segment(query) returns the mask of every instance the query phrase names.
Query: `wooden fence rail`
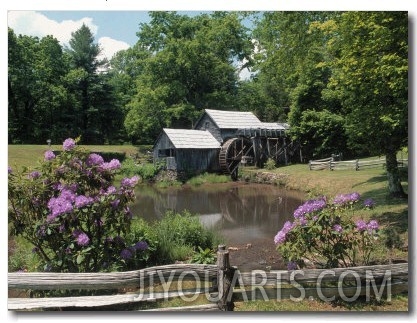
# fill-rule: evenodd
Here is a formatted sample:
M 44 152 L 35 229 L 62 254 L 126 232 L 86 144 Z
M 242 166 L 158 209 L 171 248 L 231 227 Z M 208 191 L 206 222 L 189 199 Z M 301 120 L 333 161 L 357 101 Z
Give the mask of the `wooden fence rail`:
M 119 310 L 127 306 L 181 297 L 186 304 L 194 300 L 200 295 L 205 295 L 207 303 L 199 305 L 153 309 L 149 311 L 232 311 L 236 302 L 252 300 L 292 299 L 299 300 L 308 297 L 318 298 L 327 301 L 337 298 L 353 301 L 360 296 L 373 297 L 386 297 L 408 291 L 408 263 L 387 265 L 326 269 L 254 271 L 241 273 L 236 267 L 229 265 L 229 251 L 222 244 L 218 249 L 216 265 L 179 264 L 153 267 L 135 271 L 111 273 L 8 273 L 8 290 L 50 291 L 55 290 L 93 290 L 105 292 L 110 291 L 110 295 L 26 298 L 8 298 L 8 309 L 14 311 L 67 309 L 74 310 L 86 309 L 91 310 L 115 308 Z M 183 281 L 190 281 L 193 288 L 183 288 Z M 131 289 L 126 293 L 125 288 Z
M 335 161 L 333 157 L 317 160 L 309 160 L 309 170 L 320 170 L 327 169 L 332 170 L 353 169 L 358 171 L 367 168 L 379 167 L 384 168 L 386 167 L 386 163 L 385 158 L 370 160 L 358 160 L 360 159 L 345 161 Z M 399 167 L 408 167 L 408 159 L 398 159 L 397 162 Z

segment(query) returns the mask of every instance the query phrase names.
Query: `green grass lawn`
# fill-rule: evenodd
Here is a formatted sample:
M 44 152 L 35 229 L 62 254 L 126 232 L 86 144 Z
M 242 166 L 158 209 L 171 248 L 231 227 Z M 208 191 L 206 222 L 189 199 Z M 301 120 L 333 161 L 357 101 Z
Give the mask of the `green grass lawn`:
M 45 151 L 50 150 L 58 151 L 62 150 L 62 145 L 51 145 L 50 149 L 47 145 L 8 145 L 8 165 L 14 168 L 21 169 L 22 166 L 30 167 L 36 166 L 38 161 L 43 160 L 43 156 Z M 148 146 L 118 145 L 79 145 L 82 147 L 90 151 L 99 152 L 108 152 L 125 153 L 127 156 L 140 153 L 143 154 L 146 150 L 150 150 L 152 148 Z
M 405 245 L 408 245 L 408 199 L 393 199 L 388 196 L 386 170 L 381 167 L 365 169 L 360 171 L 350 170 L 331 170 L 310 171 L 307 163 L 275 168 L 274 170 L 261 170 L 250 167 L 240 168 L 243 175 L 258 171 L 273 172 L 281 175 L 286 178 L 284 184 L 287 189 L 298 190 L 306 193 L 306 197 L 316 197 L 324 194 L 330 198 L 342 193 L 359 192 L 364 199 L 371 198 L 376 202 L 376 206 L 372 211 L 364 214 L 368 217 L 378 220 L 382 228 L 390 226 L 396 229 Z M 393 297 L 391 302 L 384 301 L 375 303 L 330 304 L 315 300 L 306 300 L 301 302 L 283 301 L 272 301 L 266 302 L 260 301 L 237 303 L 235 310 L 240 311 L 372 311 L 408 311 L 408 295 Z M 48 149 L 48 145 L 8 145 L 8 162 L 11 167 L 35 166 L 39 160 L 43 160 L 43 153 Z M 82 146 L 89 150 L 99 152 L 123 152 L 127 154 L 142 154 L 152 148 L 148 147 L 137 147 L 129 145 L 119 146 Z M 403 188 L 407 194 L 409 189 L 408 178 L 408 169 L 400 169 Z M 392 258 L 408 259 L 408 251 L 398 249 L 392 254 Z M 379 260 L 388 258 L 388 250 L 382 246 L 376 256 Z M 52 146 L 52 150 L 61 150 L 61 146 Z M 162 306 L 172 306 L 172 303 L 168 302 Z M 356 216 L 363 217 L 359 212 Z

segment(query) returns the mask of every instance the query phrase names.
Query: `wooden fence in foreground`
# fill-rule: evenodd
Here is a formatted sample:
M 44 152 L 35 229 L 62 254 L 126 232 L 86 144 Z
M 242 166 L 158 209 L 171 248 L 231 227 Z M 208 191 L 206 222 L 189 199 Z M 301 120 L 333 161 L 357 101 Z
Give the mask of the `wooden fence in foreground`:
M 335 161 L 333 157 L 323 159 L 315 160 L 309 160 L 309 170 L 322 170 L 324 169 L 333 170 L 352 169 L 357 171 L 368 168 L 378 167 L 385 168 L 386 164 L 385 158 L 370 160 L 358 160 L 360 159 L 345 161 Z M 399 167 L 408 166 L 408 159 L 398 159 L 397 162 Z
M 387 265 L 326 269 L 292 270 L 293 271 L 279 270 L 266 271 L 260 270 L 240 273 L 238 269 L 229 264 L 229 251 L 222 244 L 218 249 L 216 265 L 181 264 L 153 267 L 135 271 L 108 273 L 8 273 L 8 290 L 50 291 L 55 290 L 81 290 L 112 291 L 111 295 L 28 298 L 8 298 L 8 309 L 14 311 L 45 310 L 126 310 L 126 306 L 166 300 L 181 297 L 184 304 L 189 304 L 202 294 L 206 296 L 207 304 L 188 306 L 150 309 L 150 311 L 232 311 L 236 302 L 255 300 L 278 300 L 285 299 L 300 300 L 313 297 L 328 301 L 338 298 L 348 301 L 354 301 L 360 296 L 366 296 L 367 300 L 373 297 L 387 297 L 408 291 L 408 263 Z M 183 289 L 185 281 L 191 281 L 193 288 Z M 172 285 L 176 285 L 176 290 L 172 290 Z M 131 289 L 126 293 L 126 288 Z M 159 289 L 153 288 L 159 285 Z

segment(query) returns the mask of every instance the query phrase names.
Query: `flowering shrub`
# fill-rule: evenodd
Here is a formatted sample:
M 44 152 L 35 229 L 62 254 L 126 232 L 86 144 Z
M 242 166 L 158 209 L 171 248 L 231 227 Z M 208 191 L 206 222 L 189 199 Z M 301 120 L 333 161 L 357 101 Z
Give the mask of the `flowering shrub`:
M 363 220 L 352 221 L 352 214 L 360 199 L 360 194 L 354 193 L 337 195 L 331 203 L 324 197 L 307 201 L 294 211 L 294 221 L 287 221 L 276 235 L 274 241 L 282 257 L 288 262 L 288 270 L 305 267 L 307 261 L 322 267 L 329 268 L 354 266 L 359 262 L 367 264 L 374 246 L 374 240 L 378 238 L 378 224 L 376 220 L 372 220 L 367 223 Z M 371 199 L 367 199 L 364 204 L 365 208 L 373 207 L 374 203 Z M 347 214 L 350 210 L 351 214 Z
M 119 189 L 113 185 L 114 178 L 121 166 L 119 161 L 114 159 L 106 163 L 100 155 L 88 152 L 77 146 L 77 141 L 70 138 L 64 141 L 62 153 L 56 155 L 51 151 L 45 152 L 44 159 L 36 170 L 23 169 L 20 173 L 8 167 L 9 220 L 14 234 L 22 236 L 34 245 L 33 252 L 37 253 L 42 260 L 43 270 L 67 272 L 93 272 L 128 268 L 129 262 L 141 257 L 148 247 L 146 241 L 131 242 L 124 239 L 129 230 L 132 217 L 128 204 L 135 199 L 134 188 L 138 180 L 137 176 L 122 179 Z

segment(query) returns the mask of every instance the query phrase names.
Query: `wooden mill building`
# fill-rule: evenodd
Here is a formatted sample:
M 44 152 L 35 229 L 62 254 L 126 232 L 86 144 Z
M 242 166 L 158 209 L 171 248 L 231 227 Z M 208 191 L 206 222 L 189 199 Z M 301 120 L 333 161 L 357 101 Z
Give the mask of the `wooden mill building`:
M 163 129 L 154 146 L 153 151 L 154 162 L 165 161 L 168 169 L 196 173 L 207 172 L 219 172 L 229 174 L 236 178 L 239 165 L 246 164 L 255 164 L 261 168 L 268 158 L 274 158 L 277 163 L 287 163 L 289 152 L 294 153 L 294 146 L 292 142 L 287 142 L 286 133 L 290 126 L 284 123 L 263 123 L 252 112 L 228 111 L 206 109 L 204 113 L 196 123 L 193 130 L 177 129 Z
M 221 147 L 220 143 L 216 140 L 210 132 L 201 130 L 196 130 L 174 129 L 164 128 L 162 132 L 159 136 L 153 149 L 153 156 L 154 162 L 159 161 L 165 161 L 167 169 L 188 172 L 197 173 L 205 171 L 214 172 L 219 171 L 218 155 Z

